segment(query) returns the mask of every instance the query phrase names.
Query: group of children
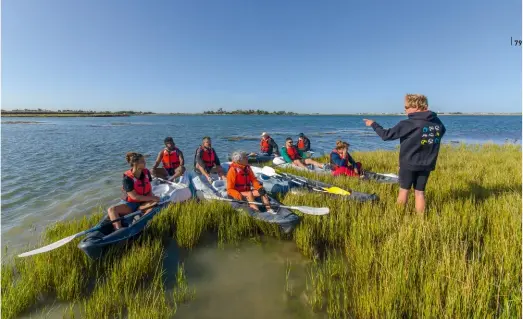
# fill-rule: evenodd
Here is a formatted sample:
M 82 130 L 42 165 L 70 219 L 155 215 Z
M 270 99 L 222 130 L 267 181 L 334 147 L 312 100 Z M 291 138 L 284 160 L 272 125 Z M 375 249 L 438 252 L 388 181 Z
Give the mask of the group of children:
M 429 111 L 427 97 L 419 94 L 406 94 L 404 107 L 408 118 L 389 129 L 385 129 L 373 120 L 364 119 L 365 125 L 371 127 L 384 141 L 400 139 L 399 172 L 400 189 L 397 200 L 398 204 L 407 204 L 409 189 L 414 188 L 416 210 L 420 213 L 425 212 L 425 200 L 424 193 L 430 172 L 435 169 L 442 138 L 447 130 L 435 112 Z M 278 153 L 278 146 L 268 134 L 264 131 L 260 144 L 261 151 L 266 154 L 281 155 L 285 160 L 298 166 L 312 165 L 323 169 L 330 168 L 334 175 L 358 176 L 362 174 L 362 165 L 351 157 L 348 151 L 350 144 L 338 140 L 330 155 L 330 164 L 321 164 L 305 156 L 304 152 L 310 151 L 310 140 L 301 132 L 298 142 L 295 146 L 291 137 L 287 138 L 284 145 Z M 122 201 L 117 205 L 109 208 L 109 217 L 113 220 L 123 215 L 133 212 L 146 202 L 158 202 L 160 199 L 152 194 L 151 181 L 151 173 L 146 169 L 144 156 L 137 153 L 128 153 L 126 158 L 131 168 L 124 173 Z M 269 212 L 273 212 L 270 208 L 267 194 L 252 172 L 248 164 L 248 155 L 243 152 L 235 152 L 232 157 L 233 162 L 227 174 L 227 192 L 233 199 L 254 201 L 255 197 L 261 197 Z M 159 152 L 152 170 L 157 176 L 160 162 L 171 181 L 184 174 L 185 170 L 183 153 L 176 147 L 174 141 L 170 136 L 164 140 L 165 148 Z M 195 152 L 194 165 L 195 172 L 204 176 L 208 181 L 212 182 L 211 172 L 216 172 L 221 180 L 226 178 L 217 155 L 212 146 L 210 137 L 204 137 L 201 144 Z M 115 228 L 121 228 L 121 223 L 115 222 Z M 252 209 L 258 210 L 257 205 L 250 205 Z
M 417 94 L 406 94 L 404 102 L 404 107 L 408 118 L 389 129 L 385 129 L 373 120 L 364 119 L 365 125 L 370 127 L 385 141 L 400 139 L 399 173 L 400 189 L 397 200 L 398 204 L 406 204 L 409 190 L 414 188 L 416 210 L 421 213 L 425 210 L 425 200 L 424 193 L 430 172 L 435 169 L 442 138 L 447 130 L 436 114 L 428 109 L 428 101 L 425 95 Z M 330 152 L 330 164 L 322 164 L 306 157 L 304 151 L 293 144 L 292 138 L 288 137 L 280 152 L 285 162 L 301 167 L 308 165 L 324 169 L 330 169 L 333 175 L 359 176 L 363 175 L 362 163 L 354 161 L 348 151 L 350 144 L 338 139 L 335 148 Z M 262 136 L 262 145 L 267 137 L 265 132 Z M 307 144 L 310 148 L 310 142 L 307 138 Z

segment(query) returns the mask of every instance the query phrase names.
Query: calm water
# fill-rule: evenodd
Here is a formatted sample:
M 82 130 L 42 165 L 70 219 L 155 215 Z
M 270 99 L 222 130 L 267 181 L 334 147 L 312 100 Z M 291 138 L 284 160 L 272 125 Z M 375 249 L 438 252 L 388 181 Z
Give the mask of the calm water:
M 15 250 L 38 239 L 38 235 L 44 227 L 54 221 L 88 214 L 97 205 L 107 206 L 118 201 L 122 172 L 127 169 L 125 153 L 131 150 L 154 155 L 148 161 L 148 165 L 152 166 L 155 156 L 163 146 L 163 139 L 167 136 L 173 136 L 178 147 L 185 153 L 186 159 L 192 165 L 193 155 L 203 136 L 210 136 L 221 160 L 225 162 L 227 154 L 235 150 L 258 151 L 259 135 L 264 131 L 269 132 L 281 148 L 286 137 L 291 136 L 296 140 L 298 132 L 304 132 L 311 140 L 313 149 L 320 153 L 331 150 L 336 139 L 343 139 L 350 142 L 352 151 L 360 151 L 378 149 L 394 149 L 399 142 L 382 142 L 371 129 L 364 126 L 361 116 L 138 116 L 121 118 L 3 118 L 2 123 L 16 121 L 35 121 L 39 124 L 3 124 L 1 128 L 2 136 L 1 216 L 3 244 Z M 462 141 L 475 143 L 490 140 L 503 144 L 507 139 L 521 143 L 521 116 L 442 116 L 448 132 L 443 142 Z M 371 117 L 385 127 L 393 125 L 405 117 Z

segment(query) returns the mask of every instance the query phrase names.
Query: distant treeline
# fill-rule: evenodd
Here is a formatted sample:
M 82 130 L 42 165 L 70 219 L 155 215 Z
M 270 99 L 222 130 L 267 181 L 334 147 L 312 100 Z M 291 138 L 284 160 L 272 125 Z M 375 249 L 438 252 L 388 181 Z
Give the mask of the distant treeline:
M 256 110 L 251 109 L 249 110 L 242 110 L 226 111 L 221 108 L 220 108 L 216 111 L 211 110 L 207 111 L 204 111 L 203 114 L 212 115 L 297 115 L 298 113 L 293 112 L 279 111 L 275 111 L 271 112 L 263 110 L 258 109 Z
M 36 114 L 34 115 L 41 114 L 97 114 L 120 115 L 137 115 L 156 114 L 152 112 L 130 111 L 117 111 L 113 112 L 109 111 L 104 111 L 82 110 L 73 110 L 67 109 L 55 111 L 43 109 L 38 109 L 34 110 L 28 109 L 14 109 L 16 110 L 9 111 L 5 110 L 1 110 L 2 113 L 9 114 Z

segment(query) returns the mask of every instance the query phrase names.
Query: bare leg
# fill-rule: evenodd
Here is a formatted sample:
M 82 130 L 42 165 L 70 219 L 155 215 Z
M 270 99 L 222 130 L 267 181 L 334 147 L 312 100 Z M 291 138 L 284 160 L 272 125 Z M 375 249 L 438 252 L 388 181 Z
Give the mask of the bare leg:
M 247 192 L 241 192 L 242 195 L 247 198 L 248 201 L 253 202 L 255 201 L 255 196 L 254 198 L 253 192 L 249 191 L 245 191 Z M 248 206 L 254 210 L 259 211 L 259 209 L 257 205 L 253 204 L 248 204 L 250 205 Z
M 183 175 L 185 171 L 185 167 L 179 166 L 181 167 L 176 168 L 173 176 L 171 177 L 171 181 L 173 181 L 177 178 Z
M 108 208 L 108 215 L 111 221 L 128 214 L 132 212 L 131 208 L 125 204 L 122 204 Z M 122 226 L 120 221 L 113 223 L 113 225 L 115 229 L 116 230 L 120 229 Z
M 304 160 L 305 164 L 311 164 L 315 166 L 316 167 L 323 168 L 324 165 L 309 158 L 308 158 Z
M 425 202 L 424 191 L 421 191 L 415 190 L 415 207 L 418 214 L 424 214 L 425 210 Z
M 402 206 L 406 205 L 408 200 L 408 196 L 409 190 L 407 189 L 400 188 L 397 200 L 397 204 Z
M 223 179 L 225 179 L 225 175 L 222 167 L 220 164 L 220 166 L 216 166 L 216 170 L 218 174 L 219 177 Z
M 266 194 L 265 196 L 261 196 L 262 200 L 262 201 L 266 207 L 267 210 L 270 210 L 271 208 L 270 202 L 268 197 Z M 252 192 L 253 196 L 258 197 L 260 196 L 259 192 L 257 190 L 253 190 Z
M 302 161 L 298 159 L 296 160 L 295 160 L 291 163 L 294 163 L 292 164 L 299 167 L 303 167 L 306 168 L 306 167 L 302 162 Z

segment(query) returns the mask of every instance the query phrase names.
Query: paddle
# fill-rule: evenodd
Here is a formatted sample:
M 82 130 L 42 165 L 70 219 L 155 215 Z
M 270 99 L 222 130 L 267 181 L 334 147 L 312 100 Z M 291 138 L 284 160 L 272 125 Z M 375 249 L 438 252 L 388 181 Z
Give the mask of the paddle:
M 332 187 L 319 187 L 327 192 L 330 193 L 345 196 L 349 196 L 351 193 L 347 191 L 335 186 L 330 186 Z M 272 177 L 274 176 L 283 177 L 282 175 L 276 173 L 276 171 L 271 167 L 266 166 L 262 168 L 262 174 Z M 305 180 L 300 180 L 299 178 L 295 178 L 298 180 L 302 182 L 298 184 L 307 184 L 309 183 Z M 294 181 L 293 177 L 288 179 L 290 179 Z
M 328 214 L 330 210 L 329 209 L 328 207 L 323 207 L 319 208 L 306 206 L 288 206 L 276 204 L 271 204 L 271 207 L 279 207 L 291 209 L 298 210 L 306 214 L 315 215 L 324 215 Z M 231 202 L 235 202 L 247 204 L 252 204 L 260 206 L 265 206 L 265 204 L 256 202 L 244 201 L 220 197 L 216 197 L 215 199 L 225 201 Z
M 18 255 L 18 257 L 25 257 L 42 253 L 50 251 L 60 247 L 83 235 L 96 231 L 108 224 L 111 224 L 115 222 L 123 220 L 124 218 L 128 218 L 142 213 L 142 210 L 138 210 L 134 212 L 118 218 L 114 220 L 103 223 L 92 228 L 73 235 L 67 237 L 46 246 L 27 252 Z M 146 208 L 149 208 L 167 202 L 164 200 Z

